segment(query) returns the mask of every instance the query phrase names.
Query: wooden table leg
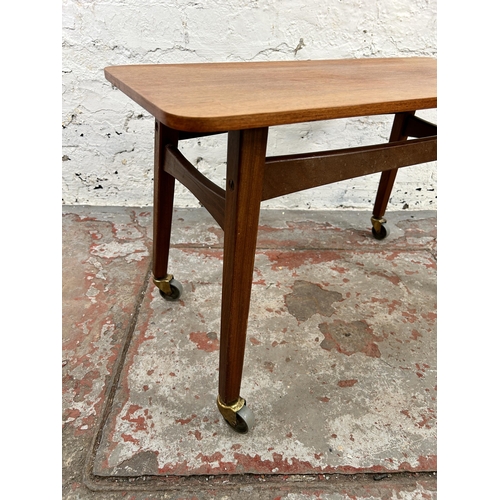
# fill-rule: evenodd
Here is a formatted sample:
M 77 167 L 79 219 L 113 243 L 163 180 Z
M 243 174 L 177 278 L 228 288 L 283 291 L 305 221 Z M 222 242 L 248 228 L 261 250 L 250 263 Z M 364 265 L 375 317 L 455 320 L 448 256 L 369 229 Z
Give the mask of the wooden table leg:
M 263 181 L 268 129 L 261 128 L 228 132 L 228 147 L 224 236 L 224 251 L 221 322 L 219 388 L 218 407 L 227 422 L 238 432 L 246 432 L 253 423 L 253 415 L 240 396 L 240 392 L 251 291 Z
M 386 221 L 384 217 L 387 206 L 397 174 L 398 168 L 382 172 L 377 193 L 371 220 L 373 228 L 372 233 L 376 239 L 383 239 L 387 235 L 387 231 L 383 226 Z M 410 112 L 402 112 L 396 114 L 394 120 L 389 140 L 391 142 L 406 140 L 407 136 L 404 135 L 405 125 L 407 118 L 414 115 L 414 111 Z
M 171 275 L 167 274 L 173 209 L 175 178 L 164 171 L 165 151 L 167 144 L 177 147 L 178 141 L 178 132 L 167 127 L 156 120 L 155 127 L 154 170 L 154 200 L 153 223 L 153 264 L 152 269 L 154 282 L 159 289 L 162 296 L 167 299 L 178 299 L 182 291 L 182 287 Z

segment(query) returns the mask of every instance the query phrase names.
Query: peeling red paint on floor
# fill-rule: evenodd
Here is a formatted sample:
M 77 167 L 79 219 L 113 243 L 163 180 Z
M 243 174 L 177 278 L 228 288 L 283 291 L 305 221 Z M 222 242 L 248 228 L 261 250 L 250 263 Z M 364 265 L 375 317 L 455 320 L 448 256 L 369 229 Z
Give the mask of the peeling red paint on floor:
M 310 223 L 276 220 L 259 235 L 268 247 L 257 251 L 242 394 L 256 413 L 256 427 L 248 436 L 240 436 L 227 427 L 216 410 L 222 253 L 222 232 L 209 225 L 209 239 L 195 240 L 200 234 L 195 223 L 183 229 L 173 245 L 171 267 L 186 290 L 181 302 L 166 303 L 150 282 L 123 366 L 119 383 L 94 464 L 94 472 L 102 475 L 291 474 L 317 474 L 435 470 L 435 345 L 436 300 L 432 295 L 435 282 L 434 242 L 424 236 L 413 239 L 409 250 L 405 230 L 400 230 L 393 241 L 376 242 L 363 230 L 342 229 L 330 223 L 319 222 L 314 232 L 307 229 Z M 100 416 L 105 390 L 149 263 L 139 239 L 146 241 L 146 227 L 135 222 L 100 222 L 96 216 L 86 218 L 82 271 L 67 290 L 80 310 L 69 318 L 63 366 L 66 392 L 65 423 L 79 437 L 92 432 Z M 314 241 L 315 249 L 307 249 L 307 241 Z M 125 290 L 130 299 L 123 300 Z
M 349 323 L 337 320 L 332 323 L 320 323 L 319 328 L 324 337 L 324 339 L 319 346 L 328 351 L 334 349 L 338 352 L 350 356 L 356 352 L 363 353 L 370 357 L 380 358 L 381 354 L 377 343 L 380 339 L 374 335 L 369 325 L 364 321 L 357 321 Z
M 419 470 L 419 457 L 427 455 L 412 450 L 414 440 L 432 443 L 435 430 L 432 408 L 433 364 L 418 354 L 432 338 L 433 317 L 422 318 L 422 309 L 429 311 L 427 300 L 412 308 L 407 299 L 391 297 L 391 293 L 400 293 L 401 287 L 388 280 L 371 280 L 373 267 L 383 266 L 383 260 L 357 252 L 343 253 L 342 266 L 352 280 L 337 282 L 326 278 L 324 271 L 332 266 L 327 258 L 313 265 L 306 263 L 297 268 L 298 279 L 288 275 L 285 269 L 273 269 L 273 261 L 262 251 L 256 258 L 256 273 L 266 282 L 263 286 L 256 282 L 249 322 L 247 360 L 243 394 L 257 415 L 257 426 L 246 438 L 236 434 L 224 424 L 215 407 L 218 370 L 218 340 L 215 332 L 219 322 L 220 286 L 202 275 L 180 303 L 168 303 L 159 297 L 152 285 L 146 294 L 136 336 L 124 366 L 126 377 L 119 401 L 110 417 L 108 444 L 101 445 L 97 470 L 101 475 L 120 474 L 136 465 L 144 453 L 155 452 L 158 464 L 156 474 L 184 475 L 217 474 L 296 474 L 382 472 Z M 122 434 L 133 435 L 133 423 L 117 416 L 131 410 L 127 400 L 143 408 L 150 407 L 154 429 L 134 431 L 141 444 L 120 440 Z M 184 262 L 187 269 L 202 269 L 209 275 L 220 268 L 220 255 L 180 250 L 174 254 L 177 263 Z M 399 386 L 405 378 L 412 377 L 412 383 L 427 397 L 425 407 Z M 421 273 L 406 275 L 403 268 L 409 260 L 403 251 L 393 261 L 401 268 L 400 280 L 425 279 Z M 284 406 L 277 412 L 261 406 L 277 404 L 282 400 Z M 351 283 L 368 279 L 358 292 Z M 150 379 L 145 392 L 141 369 Z M 409 329 L 408 314 L 419 318 Z M 428 381 L 416 374 L 432 373 Z M 391 356 L 401 360 L 393 368 Z M 382 456 L 386 447 L 391 449 L 389 457 Z M 276 418 L 265 421 L 270 411 Z M 412 428 L 405 427 L 409 414 Z M 370 455 L 382 457 L 373 462 Z M 420 325 L 426 326 L 415 334 Z
M 191 341 L 196 344 L 197 348 L 206 352 L 214 352 L 219 350 L 219 343 L 216 332 L 193 332 L 188 335 Z
M 346 474 L 350 475 L 359 474 L 377 474 L 389 472 L 431 472 L 437 470 L 437 461 L 435 455 L 423 457 L 418 457 L 417 465 L 412 465 L 408 462 L 401 462 L 396 470 L 379 465 L 361 468 L 350 466 L 329 466 L 323 467 L 313 466 L 309 461 L 303 461 L 293 458 L 287 460 L 277 453 L 273 454 L 272 459 L 264 459 L 258 455 L 252 456 L 238 453 L 234 453 L 232 457 L 224 456 L 220 451 L 208 456 L 198 453 L 195 458 L 202 464 L 196 468 L 191 469 L 186 461 L 166 464 L 158 470 L 160 475 L 174 475 L 178 476 L 193 475 L 201 475 L 250 474 L 262 474 L 266 475 L 275 474 L 283 476 L 298 474 Z M 317 454 L 316 459 L 321 457 Z
M 351 387 L 357 383 L 359 381 L 355 379 L 351 379 L 349 380 L 341 380 L 336 384 L 340 387 Z
M 273 251 L 271 250 L 266 252 L 266 255 L 270 260 L 273 263 L 271 268 L 273 271 L 287 269 L 290 271 L 294 270 L 305 264 L 309 265 L 313 265 L 321 262 L 330 261 L 342 260 L 342 256 L 338 252 L 330 250 L 320 251 L 311 250 L 285 251 Z

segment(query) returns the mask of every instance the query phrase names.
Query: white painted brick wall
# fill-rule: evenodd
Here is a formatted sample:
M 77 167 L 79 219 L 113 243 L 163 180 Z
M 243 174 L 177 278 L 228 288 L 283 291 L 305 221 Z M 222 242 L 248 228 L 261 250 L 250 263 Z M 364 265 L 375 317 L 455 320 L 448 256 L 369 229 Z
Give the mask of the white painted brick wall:
M 117 64 L 326 59 L 345 58 L 409 56 L 436 56 L 436 0 L 109 0 L 63 0 L 63 204 L 147 206 L 152 205 L 153 159 L 153 118 L 106 81 L 103 72 L 104 67 Z M 330 149 L 385 142 L 388 138 L 392 117 L 385 116 L 283 126 L 270 129 L 268 155 Z M 265 202 L 263 208 L 341 208 L 371 209 L 379 178 L 378 174 L 307 191 Z M 389 208 L 436 209 L 436 166 L 434 162 L 399 171 Z M 181 142 L 181 150 L 201 171 L 222 186 L 225 169 L 226 137 L 222 135 Z M 175 205 L 182 207 L 198 206 L 197 200 L 177 182 Z M 416 114 L 432 121 L 436 121 L 436 111 L 428 110 Z

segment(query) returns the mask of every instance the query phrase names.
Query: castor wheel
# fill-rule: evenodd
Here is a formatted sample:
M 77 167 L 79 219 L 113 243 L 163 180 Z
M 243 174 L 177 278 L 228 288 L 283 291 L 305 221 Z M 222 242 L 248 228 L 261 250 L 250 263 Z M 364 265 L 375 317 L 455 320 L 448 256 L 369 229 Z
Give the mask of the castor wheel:
M 385 218 L 381 217 L 379 218 L 373 217 L 371 218 L 372 228 L 372 234 L 374 238 L 378 240 L 382 240 L 388 236 L 389 232 L 389 230 L 383 225 L 387 222 Z
M 178 281 L 174 279 L 172 279 L 169 283 L 171 291 L 171 293 L 170 294 L 165 292 L 160 289 L 160 295 L 166 300 L 172 301 L 174 300 L 178 300 L 181 296 L 183 292 L 183 288 L 181 283 Z
M 255 425 L 255 417 L 253 411 L 246 405 L 246 401 L 241 398 L 233 405 L 226 405 L 220 401 L 220 397 L 218 397 L 217 402 L 218 408 L 226 423 L 235 431 L 241 434 L 246 434 Z
M 159 280 L 153 278 L 153 281 L 158 288 L 161 296 L 166 300 L 171 301 L 178 300 L 181 296 L 183 292 L 183 288 L 181 283 L 175 279 L 174 279 L 172 275 L 168 275 L 167 277 Z
M 377 233 L 377 229 L 376 231 L 375 227 L 372 227 L 372 234 L 374 238 L 378 240 L 382 240 L 387 237 L 388 233 L 389 235 L 389 230 L 384 227 L 386 226 L 381 225 L 380 229 Z
M 255 417 L 253 412 L 248 406 L 244 405 L 236 414 L 236 423 L 233 427 L 229 422 L 226 421 L 235 431 L 242 434 L 246 434 L 255 424 Z

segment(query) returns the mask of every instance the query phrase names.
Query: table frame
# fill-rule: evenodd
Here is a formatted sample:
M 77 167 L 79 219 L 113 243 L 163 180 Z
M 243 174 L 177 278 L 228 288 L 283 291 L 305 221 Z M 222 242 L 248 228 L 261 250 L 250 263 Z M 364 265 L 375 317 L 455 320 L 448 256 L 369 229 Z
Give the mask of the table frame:
M 118 66 L 105 69 L 106 78 L 155 116 L 153 249 L 152 278 L 164 299 L 178 299 L 183 288 L 168 271 L 169 252 L 176 180 L 186 186 L 215 219 L 224 232 L 224 248 L 221 314 L 218 408 L 226 421 L 238 432 L 247 432 L 254 422 L 253 414 L 240 394 L 261 201 L 328 184 L 380 172 L 381 176 L 371 219 L 373 236 L 381 240 L 387 235 L 384 215 L 399 168 L 437 160 L 437 126 L 414 115 L 417 110 L 436 107 L 435 84 L 435 61 L 424 58 L 362 60 L 216 64 L 208 65 L 156 65 Z M 394 114 L 394 119 L 389 141 L 383 144 L 322 152 L 266 157 L 269 126 L 378 114 Z M 226 185 L 224 190 L 201 174 L 178 150 L 178 141 L 226 132 L 228 137 Z
M 155 166 L 153 236 L 153 276 L 165 296 L 175 294 L 168 285 L 174 277 L 167 273 L 174 198 L 174 188 L 176 179 L 191 191 L 214 218 L 224 231 L 224 249 L 221 316 L 218 407 L 227 422 L 239 432 L 248 432 L 250 417 L 244 416 L 246 402 L 240 395 L 250 301 L 260 208 L 262 201 L 298 191 L 378 172 L 382 172 L 372 217 L 373 233 L 380 240 L 386 235 L 383 225 L 385 213 L 398 168 L 437 160 L 437 126 L 415 116 L 413 112 L 396 113 L 388 143 L 378 145 L 315 153 L 270 157 L 266 157 L 268 127 L 228 131 L 228 141 L 226 187 L 225 191 L 202 175 L 177 149 L 180 140 L 209 135 L 177 131 L 155 121 Z

